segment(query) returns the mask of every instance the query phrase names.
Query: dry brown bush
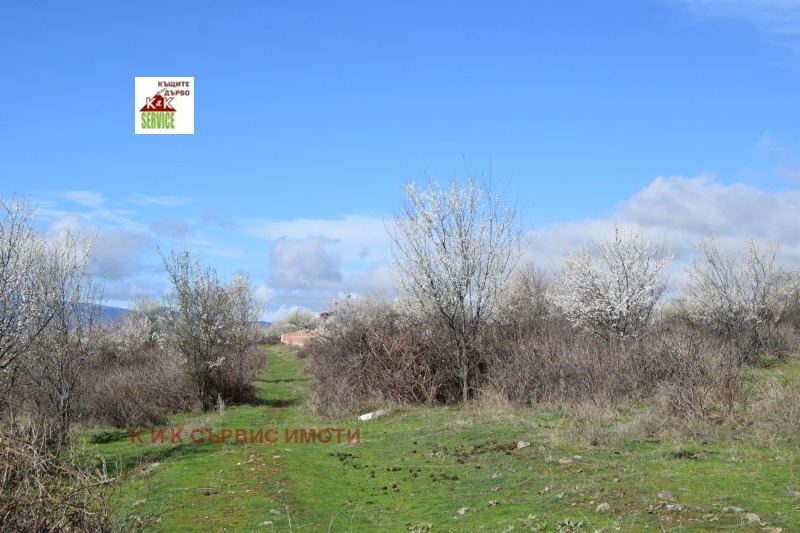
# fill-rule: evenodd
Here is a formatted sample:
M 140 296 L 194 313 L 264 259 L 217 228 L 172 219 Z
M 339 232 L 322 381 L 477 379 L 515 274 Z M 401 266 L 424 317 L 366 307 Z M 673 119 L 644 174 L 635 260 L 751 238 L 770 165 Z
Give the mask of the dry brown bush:
M 243 353 L 235 354 L 226 358 L 223 363 L 220 372 L 215 376 L 217 393 L 227 403 L 241 403 L 253 400 L 254 387 L 253 383 L 266 362 L 266 355 L 262 348 L 256 344 L 245 349 Z
M 720 404 L 729 410 L 741 399 L 737 369 L 724 364 L 713 338 L 677 323 L 656 328 L 639 338 L 613 344 L 575 331 L 563 317 L 553 316 L 545 321 L 537 321 L 535 330 L 505 325 L 490 327 L 473 348 L 480 354 L 476 384 L 484 400 L 515 405 L 582 405 L 609 406 L 632 400 L 644 400 L 656 396 L 664 407 L 681 416 L 709 417 Z M 395 314 L 385 313 L 346 327 L 334 327 L 306 348 L 309 358 L 308 371 L 314 375 L 311 403 L 320 411 L 349 411 L 387 401 L 422 404 L 459 402 L 458 385 L 448 365 L 448 347 L 435 332 L 423 325 L 408 323 Z
M 573 436 L 593 444 L 613 443 L 626 438 L 717 438 L 745 428 L 763 432 L 767 438 L 795 435 L 800 431 L 800 394 L 791 385 L 792 381 L 768 380 L 746 387 L 752 371 L 731 357 L 728 339 L 693 321 L 683 312 L 662 313 L 640 336 L 613 343 L 575 331 L 565 318 L 553 313 L 530 320 L 505 320 L 487 327 L 472 347 L 479 356 L 473 383 L 480 394 L 476 406 L 507 413 L 515 406 L 546 406 L 566 409 Z M 315 376 L 310 403 L 317 412 L 351 412 L 389 403 L 452 404 L 460 403 L 458 382 L 453 376 L 448 343 L 429 325 L 409 322 L 385 303 L 359 311 L 330 324 L 327 333 L 307 347 L 309 371 Z M 800 345 L 798 331 L 788 323 L 775 330 L 781 343 L 773 358 L 796 352 Z
M 589 335 L 576 333 L 563 317 L 553 316 L 545 323 L 538 325 L 535 332 L 503 328 L 497 329 L 483 341 L 488 363 L 484 377 L 486 388 L 505 393 L 510 402 L 520 405 L 580 403 L 588 401 L 598 405 L 644 395 L 650 390 L 653 377 L 659 371 L 652 366 L 657 362 L 648 359 L 642 340 L 631 340 L 628 345 L 618 344 L 612 345 Z
M 99 355 L 91 360 L 85 372 L 84 383 L 79 396 L 80 409 L 85 420 L 106 423 L 119 427 L 135 427 L 164 424 L 171 414 L 188 410 L 197 404 L 177 362 L 156 346 L 144 347 L 120 357 Z
M 165 424 L 171 414 L 192 410 L 198 406 L 195 393 L 182 365 L 169 353 L 155 342 L 137 332 L 110 325 L 96 343 L 96 348 L 83 363 L 72 404 L 72 422 L 99 422 L 121 427 L 136 427 Z M 253 345 L 243 350 L 225 357 L 211 384 L 225 403 L 241 403 L 252 399 L 254 389 L 253 383 L 264 364 L 266 357 L 261 347 Z M 40 387 L 28 386 L 25 396 L 20 395 L 12 406 L 15 412 L 42 425 L 56 423 L 52 418 L 54 400 Z
M 794 438 L 800 431 L 800 390 L 796 385 L 796 377 L 787 377 L 779 370 L 773 375 L 759 379 L 749 385 L 746 392 L 749 400 L 746 411 L 740 415 L 740 422 L 747 425 L 750 432 L 766 440 L 782 440 Z
M 187 411 L 197 407 L 197 401 L 180 365 L 164 351 L 155 346 L 142 348 L 123 357 L 98 356 L 90 361 L 79 397 L 79 406 L 84 420 L 107 423 L 120 427 L 136 427 L 165 424 L 171 414 Z M 252 346 L 241 355 L 227 358 L 220 371 L 215 376 L 214 386 L 226 403 L 239 403 L 251 400 L 254 389 L 252 384 L 265 361 L 266 355 L 258 346 Z
M 744 399 L 741 388 L 741 379 L 742 369 L 726 356 L 724 344 L 719 338 L 689 324 L 666 328 L 655 336 L 653 351 L 665 364 L 665 369 L 657 382 L 655 397 L 666 413 L 680 417 L 720 421 L 732 414 L 734 410 Z
M 111 481 L 104 472 L 72 454 L 64 461 L 48 444 L 48 434 L 29 429 L 8 426 L 0 432 L 0 453 L 2 457 L 2 469 L 0 473 L 0 529 L 7 531 L 111 531 L 116 527 L 108 503 Z
M 351 412 L 365 407 L 390 403 L 428 404 L 457 402 L 461 396 L 459 384 L 446 360 L 440 356 L 441 350 L 436 344 L 433 332 L 398 315 L 384 301 L 374 299 L 347 304 L 338 310 L 336 320 L 332 320 L 324 334 L 310 341 L 304 350 L 308 360 L 306 370 L 317 378 L 312 382 L 309 403 L 318 412 Z
M 741 369 L 726 356 L 725 340 L 680 318 L 663 321 L 653 326 L 640 337 L 621 343 L 612 344 L 575 332 L 560 317 L 551 317 L 548 326 L 538 328 L 535 334 L 522 330 L 506 335 L 496 331 L 491 340 L 496 344 L 488 351 L 493 357 L 485 377 L 486 389 L 505 394 L 508 400 L 517 405 L 549 404 L 574 406 L 588 403 L 597 406 L 618 405 L 627 401 L 647 401 L 654 398 L 662 415 L 715 420 L 731 415 L 745 401 L 741 388 Z
M 567 416 L 571 426 L 571 431 L 557 433 L 555 439 L 569 439 L 569 442 L 581 441 L 590 446 L 603 446 L 614 445 L 631 436 L 637 437 L 635 420 L 629 420 L 624 411 L 617 405 L 598 405 L 591 402 L 575 403 L 567 409 Z

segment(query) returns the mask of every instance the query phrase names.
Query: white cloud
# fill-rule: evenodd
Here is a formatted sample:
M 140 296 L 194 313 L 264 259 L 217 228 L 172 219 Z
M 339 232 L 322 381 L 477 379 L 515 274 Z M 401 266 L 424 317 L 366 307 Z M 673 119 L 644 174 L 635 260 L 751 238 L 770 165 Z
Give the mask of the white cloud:
M 147 226 L 133 220 L 125 211 L 109 209 L 85 203 L 92 201 L 90 196 L 84 196 L 82 205 L 92 208 L 81 212 L 70 210 L 56 208 L 54 202 L 39 202 L 37 212 L 37 218 L 41 221 L 48 221 L 52 223 L 57 221 L 76 217 L 81 220 L 86 222 L 103 226 L 115 226 L 124 228 L 127 232 L 140 233 L 147 231 Z
M 131 278 L 118 280 L 104 280 L 104 296 L 108 305 L 123 307 L 127 307 L 136 299 L 142 297 L 158 299 L 168 291 L 169 287 L 165 280 L 160 281 L 136 279 Z
M 725 19 L 741 21 L 752 25 L 761 31 L 792 43 L 797 43 L 800 32 L 800 0 L 665 0 L 667 3 L 680 6 L 688 10 L 697 17 L 708 19 Z
M 119 229 L 106 230 L 98 231 L 96 241 L 92 251 L 93 262 L 91 266 L 91 271 L 103 279 L 118 280 L 140 273 L 142 269 L 139 256 L 143 250 L 153 248 L 155 244 L 148 235 L 129 233 Z
M 238 227 L 247 234 L 272 242 L 272 249 L 266 317 L 281 317 L 281 312 L 296 308 L 323 311 L 334 301 L 351 294 L 379 291 L 393 292 L 394 284 L 387 256 L 390 249 L 390 242 L 383 218 L 361 215 L 348 215 L 335 219 L 314 219 L 274 220 L 252 219 L 241 222 Z
M 292 312 L 296 310 L 301 310 L 310 311 L 314 313 L 318 312 L 314 309 L 295 305 L 280 305 L 280 306 L 272 308 L 266 310 L 261 319 L 270 322 L 275 322 L 285 317 Z
M 333 302 L 340 300 L 349 295 L 355 295 L 376 292 L 383 292 L 390 296 L 396 294 L 395 282 L 392 276 L 391 268 L 388 263 L 377 263 L 366 266 L 362 271 L 354 272 L 348 276 L 341 276 L 339 280 L 332 280 L 328 281 L 316 279 L 312 285 L 286 288 L 275 286 L 270 279 L 270 285 L 260 286 L 257 291 L 258 295 L 264 298 L 266 320 L 274 320 L 283 316 L 294 308 L 308 309 L 314 312 L 321 312 L 329 308 Z
M 247 234 L 271 241 L 281 238 L 296 239 L 305 239 L 311 237 L 320 237 L 330 240 L 328 248 L 332 251 L 339 254 L 344 261 L 364 262 L 384 260 L 389 249 L 390 243 L 384 224 L 384 219 L 359 215 L 347 215 L 340 219 L 300 219 L 281 221 L 259 220 L 247 220 L 242 222 L 241 227 Z
M 395 281 L 393 274 L 392 266 L 387 262 L 381 262 L 369 265 L 363 272 L 358 272 L 351 275 L 346 281 L 344 288 L 345 292 L 350 293 L 366 293 L 378 291 L 386 291 L 392 293 L 395 289 Z
M 250 245 L 234 239 L 235 234 L 243 232 L 261 242 L 254 245 L 272 246 L 268 281 L 259 286 L 256 294 L 266 302 L 265 316 L 276 318 L 284 310 L 296 307 L 322 312 L 334 301 L 347 295 L 383 290 L 393 295 L 395 285 L 388 259 L 390 244 L 382 217 L 351 215 L 336 219 L 248 220 L 229 228 L 205 228 L 206 235 L 193 235 L 190 230 L 196 228 L 202 233 L 203 224 L 165 218 L 148 225 L 140 224 L 125 214 L 94 205 L 87 208 L 85 213 L 47 209 L 38 211 L 53 230 L 67 229 L 84 234 L 100 233 L 94 254 L 96 272 L 106 279 L 112 296 L 121 300 L 126 296 L 160 289 L 164 282 L 156 280 L 155 252 L 148 249 L 160 238 L 182 239 L 182 243 L 209 259 L 213 255 L 236 259 L 237 266 L 254 254 L 247 252 Z M 673 279 L 681 278 L 682 266 L 691 260 L 696 242 L 716 232 L 725 245 L 740 247 L 745 236 L 780 240 L 783 244 L 781 258 L 788 264 L 800 267 L 800 190 L 771 191 L 751 185 L 722 183 L 709 173 L 694 177 L 658 177 L 640 191 L 617 205 L 607 217 L 547 225 L 537 231 L 527 253 L 544 267 L 552 265 L 563 251 L 607 233 L 615 221 L 624 229 L 639 225 L 656 241 L 663 239 L 674 252 Z M 100 199 L 91 195 L 76 195 L 81 200 L 97 204 Z M 772 149 L 774 143 L 766 136 L 761 144 L 761 149 Z M 786 173 L 791 174 L 793 166 L 786 166 Z
M 140 205 L 156 205 L 169 206 L 182 205 L 188 203 L 188 201 L 180 197 L 164 195 L 162 196 L 154 196 L 135 193 L 130 196 L 130 197 L 133 202 Z
M 105 280 L 120 280 L 140 273 L 143 268 L 140 261 L 140 256 L 143 251 L 154 248 L 155 243 L 147 233 L 128 232 L 120 228 L 102 228 L 88 222 L 81 214 L 69 214 L 53 221 L 46 233 L 50 238 L 54 238 L 64 231 L 68 231 L 78 237 L 95 239 L 91 254 L 92 262 L 89 269 L 92 273 Z
M 608 233 L 616 221 L 623 229 L 641 226 L 654 242 L 663 241 L 676 254 L 672 270 L 675 280 L 682 278 L 682 267 L 691 260 L 697 243 L 704 237 L 716 235 L 723 245 L 738 248 L 742 247 L 745 237 L 751 236 L 763 240 L 778 240 L 782 243 L 781 260 L 790 266 L 800 266 L 800 194 L 797 190 L 767 192 L 754 187 L 738 184 L 725 185 L 718 182 L 710 174 L 692 178 L 673 176 L 668 178 L 660 177 L 625 202 L 621 203 L 609 217 L 548 226 L 535 232 L 534 243 L 530 246 L 529 255 L 545 267 L 552 267 L 564 251 Z
M 764 155 L 774 162 L 772 170 L 774 174 L 797 184 L 800 184 L 800 146 L 796 142 L 787 144 L 776 142 L 769 132 L 764 132 L 754 147 L 757 153 Z
M 265 284 L 259 284 L 255 289 L 255 297 L 260 301 L 265 303 L 271 299 L 275 293 L 274 289 Z
M 800 184 L 800 168 L 794 167 L 790 167 L 779 165 L 775 168 L 775 172 L 779 175 L 796 183 Z
M 777 192 L 768 192 L 749 186 L 739 184 L 725 185 L 718 183 L 710 174 L 691 179 L 676 176 L 668 178 L 660 177 L 617 209 L 620 220 L 638 224 L 669 235 L 674 241 L 696 240 L 712 232 L 738 239 L 751 236 L 763 239 L 779 239 L 787 245 L 800 244 L 800 229 L 796 222 L 800 217 L 800 191 L 792 190 Z
M 150 224 L 149 229 L 158 237 L 163 237 L 173 239 L 184 239 L 190 236 L 192 233 L 187 222 L 183 220 L 167 217 Z
M 282 237 L 274 241 L 272 248 L 271 263 L 270 286 L 281 289 L 325 289 L 330 288 L 341 281 L 341 258 L 327 249 L 334 241 L 319 237 L 312 237 L 301 239 L 291 239 Z
M 83 206 L 89 207 L 98 208 L 104 204 L 106 200 L 101 194 L 95 192 L 84 190 L 77 190 L 73 191 L 66 191 L 61 194 L 61 197 L 65 200 L 76 203 Z

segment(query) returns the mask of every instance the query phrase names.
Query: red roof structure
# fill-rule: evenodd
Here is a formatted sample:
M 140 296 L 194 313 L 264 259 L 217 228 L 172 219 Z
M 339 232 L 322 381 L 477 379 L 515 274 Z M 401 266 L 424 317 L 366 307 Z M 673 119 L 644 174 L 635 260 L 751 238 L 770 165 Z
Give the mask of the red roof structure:
M 158 92 L 153 98 L 147 98 L 146 103 L 140 110 L 142 112 L 175 112 L 176 110 L 171 104 L 172 97 L 168 99 Z

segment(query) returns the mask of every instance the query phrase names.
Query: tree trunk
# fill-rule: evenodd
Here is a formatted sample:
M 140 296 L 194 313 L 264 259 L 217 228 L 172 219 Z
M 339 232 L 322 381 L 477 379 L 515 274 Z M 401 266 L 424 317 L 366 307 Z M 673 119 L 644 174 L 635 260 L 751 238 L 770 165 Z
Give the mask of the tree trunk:
M 462 402 L 465 406 L 469 400 L 469 362 L 467 358 L 466 349 L 460 348 L 459 353 L 461 364 L 460 373 L 460 377 L 462 388 Z

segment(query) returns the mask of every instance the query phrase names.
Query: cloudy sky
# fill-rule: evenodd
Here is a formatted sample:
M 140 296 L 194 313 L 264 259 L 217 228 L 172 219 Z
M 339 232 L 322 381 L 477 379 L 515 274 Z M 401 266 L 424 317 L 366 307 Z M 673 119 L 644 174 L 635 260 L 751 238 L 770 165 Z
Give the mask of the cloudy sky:
M 562 251 L 607 231 L 609 224 L 640 225 L 674 249 L 678 265 L 689 258 L 696 240 L 714 233 L 735 244 L 747 235 L 782 240 L 784 260 L 800 265 L 800 0 L 646 0 L 521 2 L 170 2 L 161 4 L 17 2 L 5 7 L 0 20 L 0 96 L 4 126 L 0 131 L 0 195 L 34 201 L 43 233 L 66 228 L 97 236 L 92 269 L 104 280 L 109 304 L 125 306 L 133 296 L 163 294 L 167 285 L 156 248 L 190 248 L 228 277 L 239 271 L 249 272 L 266 301 L 265 318 L 274 319 L 299 306 L 320 312 L 337 296 L 392 287 L 385 223 L 402 203 L 404 181 L 464 177 L 464 164 L 490 174 L 535 237 L 526 254 L 544 265 Z M 133 135 L 134 80 L 136 76 L 195 76 L 195 135 Z

